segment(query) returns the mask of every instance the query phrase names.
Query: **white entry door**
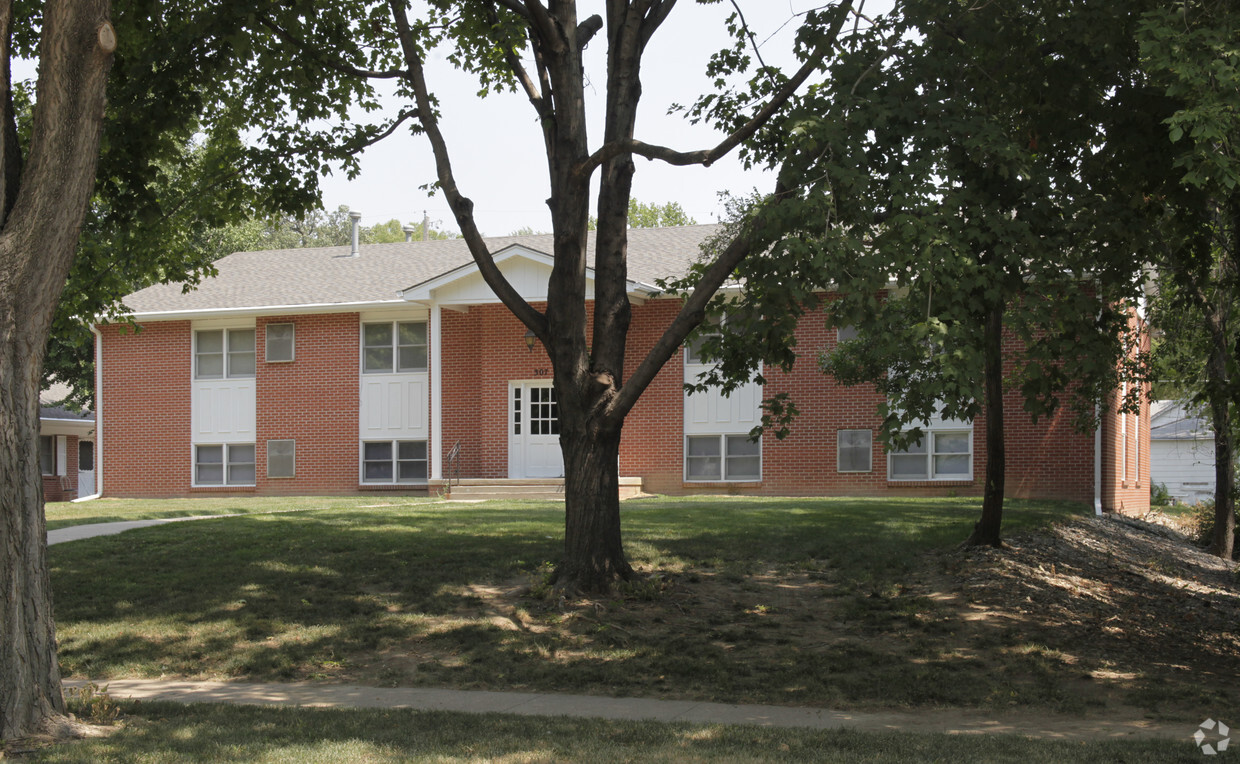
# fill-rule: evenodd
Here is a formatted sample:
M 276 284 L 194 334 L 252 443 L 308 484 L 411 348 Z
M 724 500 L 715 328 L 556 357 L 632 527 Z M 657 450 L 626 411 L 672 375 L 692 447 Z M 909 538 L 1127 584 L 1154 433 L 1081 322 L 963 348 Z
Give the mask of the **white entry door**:
M 78 444 L 78 497 L 92 496 L 95 492 L 95 445 L 93 441 L 85 440 L 80 440 Z
M 564 474 L 562 453 L 559 442 L 558 406 L 553 386 L 548 382 L 514 382 L 510 384 L 509 409 L 509 478 L 559 478 Z

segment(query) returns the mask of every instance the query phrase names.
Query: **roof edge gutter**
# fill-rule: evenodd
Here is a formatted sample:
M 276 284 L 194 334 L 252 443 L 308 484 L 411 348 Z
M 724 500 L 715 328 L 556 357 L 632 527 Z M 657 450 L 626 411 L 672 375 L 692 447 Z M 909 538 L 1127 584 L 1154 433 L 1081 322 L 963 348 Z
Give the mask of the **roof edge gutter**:
M 123 317 L 141 321 L 187 320 L 192 319 L 221 318 L 245 315 L 287 315 L 344 312 L 353 312 L 373 308 L 384 308 L 403 304 L 405 300 L 378 300 L 350 303 L 319 303 L 264 306 L 248 306 L 232 308 L 211 308 L 171 311 L 132 312 Z M 104 321 L 101 323 L 120 323 L 111 321 Z

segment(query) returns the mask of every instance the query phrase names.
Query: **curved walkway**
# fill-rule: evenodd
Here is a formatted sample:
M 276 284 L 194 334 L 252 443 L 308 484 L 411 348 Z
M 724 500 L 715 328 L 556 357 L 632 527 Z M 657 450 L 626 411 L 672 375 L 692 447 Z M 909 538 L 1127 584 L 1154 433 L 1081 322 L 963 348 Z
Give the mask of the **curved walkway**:
M 930 710 L 910 712 L 840 712 L 826 709 L 525 692 L 472 691 L 416 688 L 379 688 L 363 686 L 311 683 L 235 683 L 179 680 L 120 679 L 95 681 L 114 697 L 187 703 L 216 703 L 337 708 L 379 708 L 580 717 L 621 720 L 750 725 L 871 731 L 965 734 L 1014 734 L 1047 739 L 1084 740 L 1172 737 L 1190 738 L 1194 728 L 1189 724 L 1145 720 L 1135 708 L 1132 717 L 1078 718 L 1016 711 L 988 716 L 971 709 Z M 231 517 L 240 515 L 206 515 L 72 526 L 48 532 L 49 545 L 169 523 Z M 64 680 L 64 687 L 81 687 L 93 680 Z

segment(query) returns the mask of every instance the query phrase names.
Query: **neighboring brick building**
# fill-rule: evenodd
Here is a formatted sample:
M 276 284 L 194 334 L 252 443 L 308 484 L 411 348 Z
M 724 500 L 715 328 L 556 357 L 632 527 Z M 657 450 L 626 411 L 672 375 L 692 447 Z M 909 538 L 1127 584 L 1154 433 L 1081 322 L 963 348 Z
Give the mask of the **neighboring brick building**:
M 111 496 L 180 496 L 219 493 L 299 494 L 435 490 L 448 474 L 485 479 L 556 478 L 563 473 L 548 357 L 486 287 L 461 239 L 349 247 L 238 253 L 217 262 L 218 275 L 185 294 L 179 285 L 154 286 L 126 298 L 141 331 L 114 324 L 98 327 L 98 407 L 102 459 L 101 492 Z M 751 383 L 731 395 L 683 393 L 683 384 L 704 368 L 690 348 L 663 368 L 627 419 L 620 459 L 621 476 L 639 478 L 646 492 L 794 495 L 901 495 L 980 494 L 984 475 L 985 429 L 982 422 L 930 422 L 921 453 L 886 454 L 878 440 L 877 396 L 871 386 L 842 387 L 809 363 L 769 375 L 766 388 Z M 1105 415 L 1100 433 L 1075 433 L 1064 414 L 1033 425 L 1015 393 L 1008 393 L 1008 487 L 1012 496 L 1064 498 L 1130 510 L 1148 506 L 1148 417 Z M 633 312 L 628 363 L 635 367 L 681 305 L 654 287 L 659 279 L 683 273 L 714 225 L 633 230 L 629 234 L 629 291 Z M 534 305 L 545 299 L 551 236 L 493 238 L 488 242 L 508 280 Z M 748 442 L 764 393 L 791 392 L 801 412 L 788 438 Z M 800 322 L 797 347 L 808 358 L 834 346 L 838 334 L 815 313 Z
M 57 384 L 40 393 L 40 425 L 39 452 L 45 502 L 66 501 L 94 494 L 94 436 L 95 424 L 93 413 L 73 411 L 62 404 L 70 392 L 66 386 Z

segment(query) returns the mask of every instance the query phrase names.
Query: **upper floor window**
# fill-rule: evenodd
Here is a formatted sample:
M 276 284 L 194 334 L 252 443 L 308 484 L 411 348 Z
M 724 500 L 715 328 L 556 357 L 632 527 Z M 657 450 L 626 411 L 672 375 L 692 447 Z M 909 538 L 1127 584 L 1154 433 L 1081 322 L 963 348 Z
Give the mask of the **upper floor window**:
M 428 367 L 427 326 L 425 322 L 398 322 L 367 323 L 363 325 L 363 369 L 364 373 L 426 372 Z
M 291 323 L 281 323 L 279 324 L 267 324 L 265 328 L 265 361 L 270 362 L 292 362 L 295 358 L 295 325 Z
M 221 329 L 195 332 L 195 379 L 246 378 L 255 377 L 255 329 Z

